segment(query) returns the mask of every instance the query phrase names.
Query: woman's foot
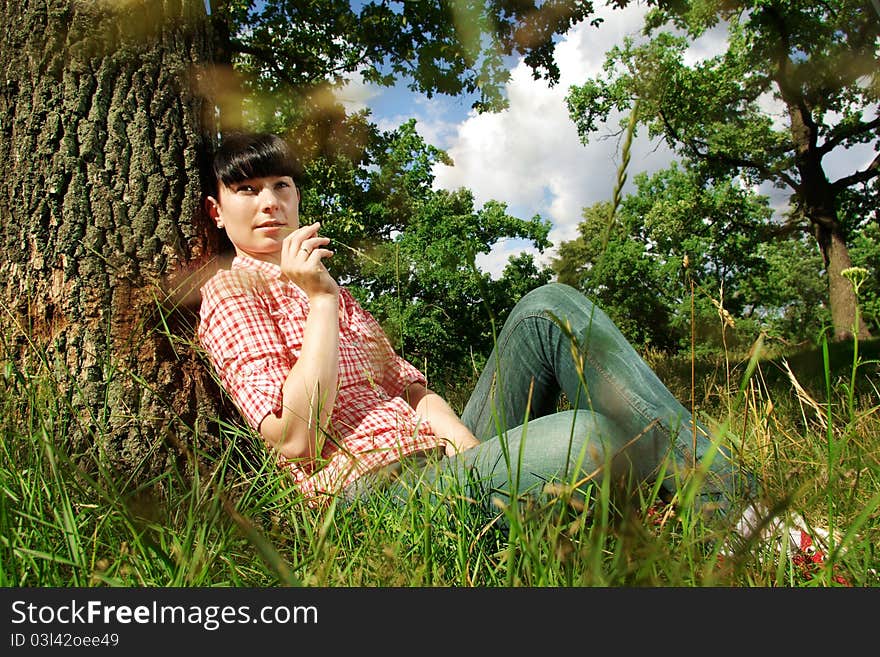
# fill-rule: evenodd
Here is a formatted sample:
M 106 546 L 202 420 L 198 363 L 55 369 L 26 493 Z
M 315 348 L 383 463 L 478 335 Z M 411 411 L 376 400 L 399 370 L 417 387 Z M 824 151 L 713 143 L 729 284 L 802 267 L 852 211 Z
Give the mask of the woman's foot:
M 832 550 L 837 555 L 845 553 L 845 549 L 840 546 L 840 536 L 835 532 L 834 536 L 825 528 L 808 523 L 800 514 L 785 512 L 779 515 L 770 514 L 765 508 L 754 504 L 747 507 L 733 527 L 720 552 L 724 559 L 754 548 L 764 551 L 768 549 L 775 555 L 789 555 L 793 563 L 808 575 L 814 574 L 824 564 Z M 833 579 L 841 584 L 849 585 L 845 578 L 836 574 Z

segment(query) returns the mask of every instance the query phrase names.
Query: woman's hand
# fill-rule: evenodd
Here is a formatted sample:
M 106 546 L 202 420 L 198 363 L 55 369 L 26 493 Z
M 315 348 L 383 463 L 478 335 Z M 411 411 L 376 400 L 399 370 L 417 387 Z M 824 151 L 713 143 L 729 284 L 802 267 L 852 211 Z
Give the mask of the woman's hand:
M 331 239 L 317 235 L 321 223 L 317 222 L 299 228 L 285 238 L 282 246 L 281 259 L 281 270 L 284 275 L 304 291 L 310 300 L 323 296 L 338 297 L 339 290 L 337 282 L 332 277 L 322 260 L 333 255 L 333 251 L 325 248 Z
M 468 431 L 466 434 L 455 434 L 453 438 L 448 438 L 445 447 L 445 454 L 448 456 L 454 456 L 459 453 L 475 447 L 481 443 Z
M 480 443 L 443 398 L 421 384 L 414 383 L 409 386 L 404 394 L 404 398 L 417 413 L 429 423 L 435 434 L 443 438 L 446 442 L 445 449 L 446 456 L 452 456 L 476 446 Z

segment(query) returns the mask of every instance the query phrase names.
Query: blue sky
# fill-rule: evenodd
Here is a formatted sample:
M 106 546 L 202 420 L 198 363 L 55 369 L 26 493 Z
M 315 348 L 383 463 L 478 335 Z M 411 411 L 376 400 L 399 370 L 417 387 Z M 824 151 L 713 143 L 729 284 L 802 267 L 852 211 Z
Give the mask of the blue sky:
M 492 199 L 507 203 L 510 213 L 526 219 L 538 214 L 552 222 L 550 238 L 556 245 L 575 236 L 583 207 L 611 198 L 619 162 L 620 142 L 610 135 L 616 124 L 593 138 L 587 147 L 581 144 L 563 101 L 570 85 L 580 83 L 599 72 L 606 51 L 628 34 L 634 34 L 640 29 L 645 8 L 632 5 L 624 11 L 596 8 L 605 20 L 598 29 L 582 23 L 559 41 L 556 53 L 562 80 L 552 88 L 545 81 L 535 81 L 525 63 L 515 61 L 507 91 L 510 107 L 503 112 L 479 114 L 471 110 L 472 98 L 436 97 L 430 100 L 406 90 L 405 83 L 386 91 L 353 82 L 341 95 L 352 108 L 369 107 L 376 122 L 388 130 L 414 117 L 425 140 L 447 151 L 454 161 L 453 167 L 439 166 L 434 171 L 438 188 L 454 189 L 463 186 L 473 190 L 478 206 Z M 634 146 L 629 176 L 630 180 L 636 172 L 658 170 L 668 165 L 672 156 L 662 144 L 640 139 Z M 526 248 L 522 242 L 512 241 L 498 246 L 491 255 L 477 262 L 484 270 L 499 274 L 509 256 Z M 546 263 L 552 251 L 539 258 Z
M 431 100 L 408 91 L 403 83 L 392 89 L 374 88 L 355 81 L 340 94 L 352 109 L 370 108 L 374 119 L 382 128 L 391 129 L 411 118 L 416 118 L 418 129 L 426 141 L 449 152 L 455 166 L 437 166 L 435 172 L 437 188 L 454 189 L 463 186 L 473 190 L 478 207 L 492 198 L 506 203 L 511 214 L 527 219 L 538 213 L 553 224 L 549 239 L 557 246 L 561 241 L 573 239 L 584 207 L 611 199 L 620 158 L 620 142 L 612 133 L 617 131 L 620 117 L 616 117 L 585 146 L 580 141 L 563 101 L 569 87 L 599 73 L 607 50 L 627 36 L 637 36 L 646 7 L 633 4 L 620 11 L 597 5 L 597 13 L 605 19 L 598 29 L 587 24 L 578 25 L 559 41 L 555 54 L 561 70 L 561 82 L 552 88 L 542 81 L 533 80 L 530 70 L 521 62 L 515 61 L 507 91 L 510 107 L 503 112 L 478 114 L 470 109 L 472 98 L 435 97 Z M 635 173 L 656 171 L 669 166 L 674 156 L 660 141 L 648 141 L 643 128 L 634 143 L 625 191 L 630 191 Z M 872 146 L 837 154 L 826 162 L 831 177 L 866 166 L 875 155 Z M 725 31 L 721 28 L 711 31 L 693 44 L 688 56 L 694 61 L 716 54 L 724 47 Z M 510 242 L 498 246 L 492 254 L 477 261 L 481 268 L 497 275 L 510 256 L 524 249 L 524 243 Z M 788 195 L 762 188 L 776 202 L 782 204 Z M 537 258 L 546 264 L 553 255 L 553 250 Z M 778 119 L 781 125 L 785 119 L 780 112 Z

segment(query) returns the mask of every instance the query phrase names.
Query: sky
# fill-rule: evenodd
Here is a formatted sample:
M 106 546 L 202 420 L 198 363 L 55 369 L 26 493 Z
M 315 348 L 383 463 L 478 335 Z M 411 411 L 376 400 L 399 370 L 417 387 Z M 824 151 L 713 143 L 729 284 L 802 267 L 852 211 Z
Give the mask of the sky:
M 434 167 L 435 187 L 452 190 L 463 186 L 473 190 L 477 207 L 492 199 L 506 203 L 510 214 L 526 219 L 538 214 L 553 225 L 549 237 L 555 247 L 542 255 L 518 239 L 497 245 L 491 254 L 479 258 L 477 263 L 483 270 L 498 276 L 509 256 L 525 250 L 534 253 L 539 263 L 548 264 L 560 242 L 575 238 L 584 207 L 612 199 L 622 143 L 618 115 L 583 144 L 566 110 L 565 97 L 569 88 L 599 74 L 607 51 L 627 35 L 637 37 L 646 8 L 634 3 L 619 11 L 597 3 L 597 14 L 605 19 L 598 28 L 585 23 L 576 26 L 560 40 L 555 51 L 562 77 L 555 87 L 533 79 L 530 69 L 521 61 L 515 64 L 506 90 L 510 107 L 502 112 L 478 114 L 470 108 L 471 99 L 440 97 L 430 99 L 407 91 L 403 83 L 392 89 L 377 88 L 354 81 L 339 96 L 352 109 L 370 108 L 374 121 L 383 129 L 393 129 L 411 118 L 417 119 L 417 129 L 427 142 L 448 152 L 455 165 Z M 625 194 L 633 190 L 632 181 L 636 173 L 657 171 L 668 167 L 675 157 L 660 140 L 651 141 L 641 127 L 632 147 Z M 718 27 L 693 44 L 687 56 L 691 62 L 714 55 L 724 48 L 725 31 Z M 866 165 L 875 156 L 871 148 L 849 152 L 829 163 L 833 174 L 835 169 L 851 172 Z M 771 195 L 771 202 L 781 205 L 788 196 L 764 188 L 760 192 Z

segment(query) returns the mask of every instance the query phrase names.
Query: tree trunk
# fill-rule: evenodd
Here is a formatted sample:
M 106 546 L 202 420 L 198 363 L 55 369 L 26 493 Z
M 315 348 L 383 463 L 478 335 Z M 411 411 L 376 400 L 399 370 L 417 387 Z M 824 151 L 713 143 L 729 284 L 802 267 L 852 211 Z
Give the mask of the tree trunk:
M 199 275 L 217 247 L 215 230 L 200 208 L 202 162 L 208 137 L 205 129 L 208 104 L 194 89 L 197 67 L 210 59 L 210 37 L 203 0 L 4 0 L 0 22 L 3 33 L 0 109 L 0 159 L 5 165 L 4 185 L 0 191 L 0 295 L 4 308 L 0 316 L 5 351 L 0 356 L 55 378 L 69 414 L 68 447 L 73 457 L 99 453 L 103 463 L 137 475 L 141 481 L 162 472 L 180 455 L 174 444 L 179 438 L 211 440 L 200 418 L 216 417 L 218 394 L 192 344 Z
M 812 227 L 824 260 L 828 280 L 829 300 L 835 341 L 852 338 L 856 324 L 857 299 L 851 283 L 840 273 L 852 264 L 837 215 L 835 195 L 822 166 L 818 144 L 818 128 L 811 115 L 808 103 L 800 96 L 795 97 L 792 91 L 786 88 L 784 74 L 779 77 L 779 85 L 788 106 L 791 123 L 791 133 L 796 152 L 801 181 L 797 192 Z M 870 334 L 864 320 L 860 318 L 856 333 L 860 339 L 870 338 Z
M 840 273 L 852 265 L 847 246 L 835 217 L 823 219 L 814 223 L 815 234 L 825 263 L 828 280 L 829 300 L 835 340 L 853 339 L 856 319 L 857 299 L 851 282 Z M 871 337 L 868 326 L 860 315 L 856 333 L 861 341 Z

